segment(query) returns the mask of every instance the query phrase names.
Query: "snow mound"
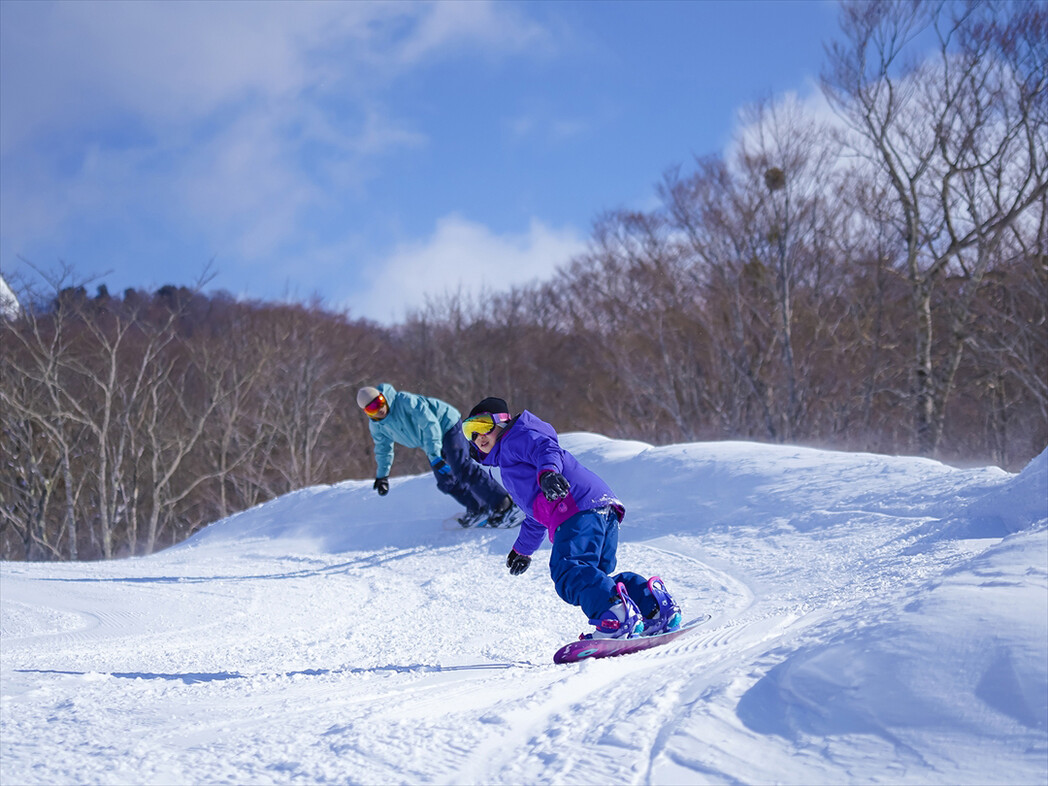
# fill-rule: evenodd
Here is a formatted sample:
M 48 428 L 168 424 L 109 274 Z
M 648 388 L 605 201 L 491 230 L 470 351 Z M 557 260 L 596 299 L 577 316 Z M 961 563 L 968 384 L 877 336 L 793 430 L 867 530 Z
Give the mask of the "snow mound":
M 732 442 L 659 446 L 576 432 L 561 439 L 580 459 L 606 479 L 628 508 L 619 541 L 618 569 L 662 576 L 687 616 L 712 615 L 701 629 L 655 651 L 570 666 L 553 665 L 552 653 L 587 627 L 585 615 L 556 596 L 541 551 L 523 576 L 509 576 L 504 563 L 516 531 L 443 529 L 456 507 L 426 475 L 393 478 L 388 497 L 375 495 L 370 478 L 305 489 L 216 522 L 183 544 L 150 557 L 94 563 L 0 564 L 0 783 L 346 783 L 467 784 L 566 783 L 1048 783 L 1048 453 L 1014 476 L 994 467 L 959 469 L 928 460 Z
M 1026 466 L 1020 474 L 1014 476 L 980 494 L 947 517 L 943 525 L 928 532 L 932 537 L 962 539 L 1000 538 L 1032 528 L 1043 527 L 1048 521 L 1048 448 Z

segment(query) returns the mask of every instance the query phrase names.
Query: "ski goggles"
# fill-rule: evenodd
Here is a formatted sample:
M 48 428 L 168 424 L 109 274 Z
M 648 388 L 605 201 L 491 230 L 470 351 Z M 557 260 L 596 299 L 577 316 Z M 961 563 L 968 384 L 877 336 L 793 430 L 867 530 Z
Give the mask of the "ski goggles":
M 364 407 L 364 411 L 367 416 L 373 419 L 377 417 L 382 408 L 386 406 L 387 402 L 384 395 L 380 394 Z
M 463 421 L 463 431 L 468 440 L 474 442 L 477 436 L 490 433 L 496 426 L 501 425 L 510 421 L 512 417 L 507 413 L 481 413 L 468 418 Z

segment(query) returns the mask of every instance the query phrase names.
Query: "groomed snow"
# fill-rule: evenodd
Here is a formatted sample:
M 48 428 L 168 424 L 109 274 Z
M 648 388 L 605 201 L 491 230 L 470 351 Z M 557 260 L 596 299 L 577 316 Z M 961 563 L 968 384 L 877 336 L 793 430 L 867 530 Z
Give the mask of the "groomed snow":
M 561 441 L 609 482 L 628 507 L 618 567 L 662 576 L 689 616 L 709 611 L 712 621 L 660 650 L 577 665 L 553 665 L 552 652 L 586 628 L 583 614 L 557 599 L 545 568 L 546 546 L 526 574 L 512 578 L 503 565 L 516 531 L 448 531 L 440 523 L 456 509 L 427 476 L 393 479 L 390 495 L 380 499 L 366 480 L 306 489 L 213 524 L 185 543 L 151 557 L 90 564 L 0 563 L 0 782 L 5 784 L 403 783 L 407 784 L 726 783 L 838 784 L 842 783 L 1041 784 L 1048 782 L 1048 451 L 1015 476 L 995 468 L 957 469 L 929 460 L 739 443 L 704 443 L 660 447 L 571 433 Z

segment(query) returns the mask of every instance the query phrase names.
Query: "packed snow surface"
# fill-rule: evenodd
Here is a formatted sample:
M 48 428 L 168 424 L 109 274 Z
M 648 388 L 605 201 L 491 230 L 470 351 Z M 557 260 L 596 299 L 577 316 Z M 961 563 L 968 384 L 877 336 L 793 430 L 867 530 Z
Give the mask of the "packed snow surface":
M 427 476 L 394 479 L 388 496 L 379 498 L 366 480 L 305 489 L 213 524 L 182 545 L 150 557 L 89 564 L 2 563 L 0 782 L 7 784 L 336 783 L 340 784 L 839 783 L 1044 784 L 1048 781 L 1048 451 L 1017 475 L 991 468 L 959 469 L 929 460 L 741 443 L 703 443 L 658 447 L 576 433 L 561 442 L 608 481 L 628 507 L 619 550 L 619 569 L 662 575 L 688 618 L 709 612 L 711 621 L 667 646 L 631 656 L 554 666 L 552 652 L 588 628 L 582 612 L 558 600 L 545 567 L 548 543 L 524 575 L 511 577 L 504 563 L 517 531 L 448 530 L 441 523 L 456 509 Z

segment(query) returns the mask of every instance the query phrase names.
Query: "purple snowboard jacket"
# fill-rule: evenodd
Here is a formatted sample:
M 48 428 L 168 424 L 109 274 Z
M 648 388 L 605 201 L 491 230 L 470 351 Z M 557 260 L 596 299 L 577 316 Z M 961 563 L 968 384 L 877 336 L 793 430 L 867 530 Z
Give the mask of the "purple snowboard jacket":
M 526 410 L 511 422 L 487 456 L 480 455 L 482 465 L 499 467 L 503 484 L 517 505 L 527 514 L 513 548 L 522 555 L 531 555 L 540 546 L 545 529 L 551 542 L 555 531 L 559 525 L 581 511 L 614 507 L 621 521 L 625 508 L 601 478 L 578 462 L 573 455 L 560 447 L 555 429 Z M 547 469 L 561 473 L 570 485 L 569 493 L 563 499 L 551 502 L 540 492 L 539 475 Z

